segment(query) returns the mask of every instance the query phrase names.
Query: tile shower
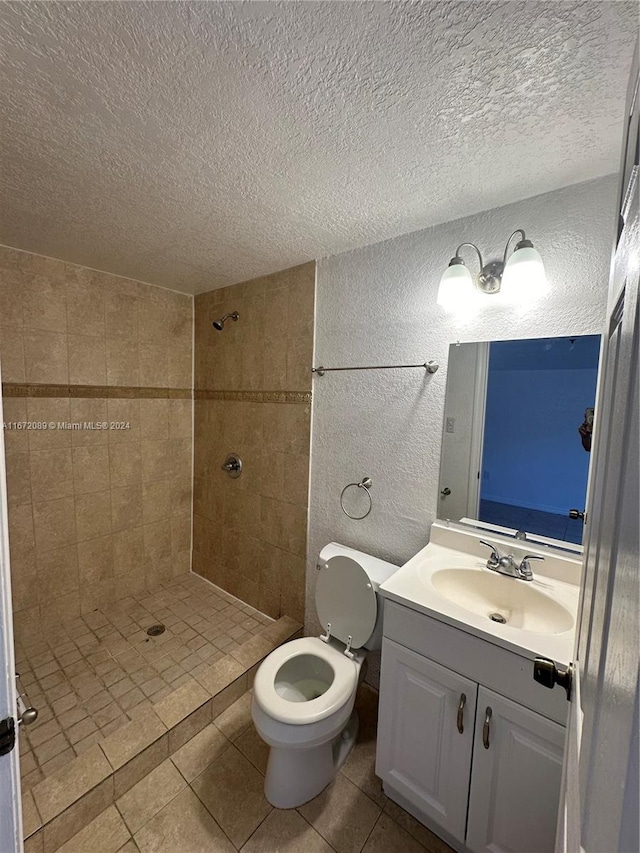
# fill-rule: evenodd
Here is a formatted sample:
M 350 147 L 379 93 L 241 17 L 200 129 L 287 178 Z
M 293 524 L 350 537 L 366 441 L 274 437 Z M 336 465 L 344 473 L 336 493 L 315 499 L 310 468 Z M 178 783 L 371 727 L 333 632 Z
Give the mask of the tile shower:
M 287 615 L 301 622 L 304 618 L 304 588 L 308 498 L 315 275 L 315 262 L 264 277 L 195 296 L 195 449 L 193 570 L 272 617 Z M 243 474 L 236 480 L 220 469 L 225 458 L 231 451 L 243 458 Z M 238 322 L 227 322 L 222 331 L 213 330 L 211 321 L 238 310 Z
M 23 689 L 39 714 L 35 723 L 22 729 L 20 744 L 23 793 L 34 809 L 27 846 L 41 842 L 53 849 L 104 804 L 104 785 L 111 784 L 114 797 L 197 731 L 247 687 L 247 672 L 278 643 L 296 633 L 303 620 L 309 454 L 315 263 L 198 296 L 190 296 L 13 249 L 0 248 L 0 338 L 16 664 Z M 229 450 L 241 454 L 245 465 L 242 477 L 232 481 L 219 468 Z M 241 320 L 215 332 L 211 321 L 236 309 Z M 165 628 L 158 636 L 147 632 L 155 623 Z M 120 757 L 120 741 L 134 744 Z
M 0 311 L 4 420 L 7 425 L 26 424 L 33 429 L 5 428 L 11 560 L 15 628 L 18 636 L 37 625 L 80 616 L 95 607 L 190 571 L 192 416 L 191 408 L 192 304 L 191 297 L 28 253 L 3 248 L 0 254 Z M 103 423 L 125 425 L 122 429 L 82 428 Z
M 28 789 L 127 719 L 143 701 L 158 699 L 186 672 L 177 660 L 192 628 L 170 631 L 164 640 L 178 650 L 174 664 L 181 672 L 167 667 L 162 678 L 156 660 L 138 655 L 134 627 L 142 629 L 152 610 L 161 609 L 162 592 L 174 579 L 189 579 L 191 549 L 191 460 L 192 459 L 192 297 L 33 254 L 3 248 L 0 253 L 0 317 L 9 535 L 17 666 L 23 685 L 40 716 L 21 738 L 23 784 Z

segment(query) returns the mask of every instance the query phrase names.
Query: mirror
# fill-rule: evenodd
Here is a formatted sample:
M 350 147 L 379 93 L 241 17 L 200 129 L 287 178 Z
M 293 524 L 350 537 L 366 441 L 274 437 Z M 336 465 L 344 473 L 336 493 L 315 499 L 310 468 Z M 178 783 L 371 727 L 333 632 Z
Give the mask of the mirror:
M 452 344 L 449 353 L 437 517 L 516 534 L 527 533 L 525 537 L 581 545 L 600 347 L 600 335 Z

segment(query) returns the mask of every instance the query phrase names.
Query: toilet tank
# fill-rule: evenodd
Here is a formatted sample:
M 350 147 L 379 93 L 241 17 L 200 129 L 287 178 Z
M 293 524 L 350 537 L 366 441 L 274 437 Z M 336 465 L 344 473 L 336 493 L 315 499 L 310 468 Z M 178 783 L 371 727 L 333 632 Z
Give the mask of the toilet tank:
M 377 615 L 374 629 L 369 639 L 363 647 L 369 650 L 379 649 L 381 645 L 384 600 L 378 593 L 379 586 L 398 570 L 399 566 L 390 563 L 365 553 L 337 543 L 333 542 L 325 546 L 319 554 L 317 565 L 320 569 L 330 558 L 341 555 L 349 557 L 360 565 L 368 576 L 376 593 L 377 605 Z

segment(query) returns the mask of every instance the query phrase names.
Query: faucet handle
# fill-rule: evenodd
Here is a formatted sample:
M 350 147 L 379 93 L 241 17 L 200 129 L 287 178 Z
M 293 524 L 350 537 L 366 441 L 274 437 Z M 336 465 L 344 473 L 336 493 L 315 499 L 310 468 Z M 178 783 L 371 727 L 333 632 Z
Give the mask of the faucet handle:
M 483 540 L 479 540 L 480 544 L 481 544 L 491 549 L 492 553 L 487 562 L 488 564 L 492 564 L 496 567 L 499 563 L 500 559 L 500 554 L 495 546 Z
M 535 560 L 540 561 L 544 561 L 544 557 L 536 555 L 525 555 L 522 559 L 520 565 L 518 569 L 522 576 L 529 580 L 533 579 L 533 574 L 530 565 L 530 561 Z

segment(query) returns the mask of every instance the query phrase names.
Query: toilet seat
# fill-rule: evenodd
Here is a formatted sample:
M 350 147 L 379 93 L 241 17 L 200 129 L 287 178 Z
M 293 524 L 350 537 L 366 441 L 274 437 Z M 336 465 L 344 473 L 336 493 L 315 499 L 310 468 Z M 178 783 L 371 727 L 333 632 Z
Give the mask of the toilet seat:
M 343 707 L 354 692 L 357 686 L 360 663 L 348 658 L 340 651 L 316 637 L 306 637 L 290 641 L 272 651 L 263 661 L 255 677 L 254 686 L 254 699 L 265 714 L 278 721 L 294 725 L 305 725 L 325 719 Z M 311 655 L 321 659 L 330 665 L 334 674 L 333 682 L 323 694 L 316 698 L 308 701 L 290 701 L 280 696 L 276 691 L 276 679 L 280 669 L 288 660 L 301 655 Z
M 374 629 L 378 613 L 377 595 L 370 577 L 360 563 L 345 554 L 339 554 L 330 558 L 321 568 L 316 585 L 316 609 L 320 623 L 327 633 L 354 648 L 361 648 L 370 638 Z

